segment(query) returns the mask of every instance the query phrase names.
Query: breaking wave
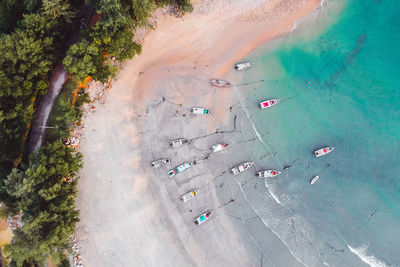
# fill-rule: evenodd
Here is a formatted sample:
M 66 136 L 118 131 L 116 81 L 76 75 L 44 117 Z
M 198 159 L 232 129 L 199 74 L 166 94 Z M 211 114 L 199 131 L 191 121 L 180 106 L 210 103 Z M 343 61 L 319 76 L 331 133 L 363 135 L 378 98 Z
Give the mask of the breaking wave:
M 352 253 L 356 255 L 365 263 L 371 266 L 372 267 L 388 267 L 386 264 L 378 259 L 373 255 L 367 255 L 367 247 L 368 246 L 364 245 L 358 248 L 354 248 L 349 245 L 347 245 L 347 246 Z
M 279 199 L 270 188 L 270 187 L 267 182 L 266 180 L 265 182 L 265 186 L 267 189 L 269 193 L 272 197 L 278 204 L 282 205 L 282 204 Z

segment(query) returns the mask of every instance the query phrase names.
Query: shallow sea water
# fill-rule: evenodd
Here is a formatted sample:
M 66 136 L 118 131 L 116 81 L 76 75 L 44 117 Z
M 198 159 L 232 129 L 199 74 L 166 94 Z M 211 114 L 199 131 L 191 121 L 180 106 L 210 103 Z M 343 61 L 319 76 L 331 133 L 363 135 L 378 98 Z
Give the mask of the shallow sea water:
M 243 131 L 246 136 L 257 136 L 257 140 L 247 146 L 247 151 L 256 163 L 256 169 L 276 168 L 281 170 L 286 165 L 292 165 L 277 178 L 264 181 L 266 186 L 256 192 L 250 189 L 257 180 L 244 184 L 242 189 L 248 202 L 265 223 L 285 244 L 296 258 L 306 266 L 400 266 L 400 106 L 400 2 L 395 0 L 373 0 L 357 1 L 335 0 L 325 2 L 321 12 L 287 36 L 262 47 L 248 57 L 256 63 L 253 68 L 244 72 L 243 82 L 233 88 L 249 118 L 249 123 Z M 278 98 L 283 101 L 269 110 L 259 110 L 258 102 L 269 98 Z M 316 149 L 327 145 L 337 147 L 330 155 L 315 159 L 312 152 Z M 311 186 L 310 180 L 315 174 L 320 176 L 319 182 Z

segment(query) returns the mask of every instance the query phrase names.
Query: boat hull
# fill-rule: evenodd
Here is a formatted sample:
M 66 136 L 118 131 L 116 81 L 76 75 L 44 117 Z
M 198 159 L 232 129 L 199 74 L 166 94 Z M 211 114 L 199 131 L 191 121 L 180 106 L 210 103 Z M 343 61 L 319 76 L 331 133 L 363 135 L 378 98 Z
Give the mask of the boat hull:
M 170 163 L 170 159 L 161 159 L 157 160 L 151 163 L 151 166 L 155 168 L 158 168 L 163 166 L 169 163 Z
M 193 199 L 199 194 L 200 190 L 196 189 L 194 189 L 180 197 L 181 201 L 185 202 L 189 201 Z
M 211 215 L 212 215 L 211 211 L 207 211 L 209 212 L 206 212 L 197 217 L 194 221 L 195 224 L 198 225 L 199 225 L 205 222 L 209 219 L 210 219 Z
M 253 63 L 251 62 L 242 62 L 244 63 L 239 63 L 235 65 L 234 69 L 238 71 L 240 71 L 248 69 L 253 66 Z
M 217 87 L 230 87 L 231 85 L 230 83 L 224 80 L 221 80 L 213 79 L 211 80 L 210 81 L 211 85 Z
M 282 172 L 275 170 L 264 170 L 266 171 L 261 171 L 256 174 L 259 178 L 272 178 L 277 176 Z
M 259 104 L 261 109 L 266 109 L 274 106 L 280 102 L 280 100 L 278 99 L 272 99 L 264 101 Z
M 228 144 L 215 144 L 217 145 L 213 145 L 212 148 L 213 153 L 216 153 L 223 150 L 230 145 Z
M 190 168 L 192 165 L 193 164 L 187 162 L 185 163 L 184 163 L 169 171 L 168 174 L 170 178 L 171 178 L 176 175 L 183 172 L 184 171 Z
M 235 175 L 240 173 L 250 168 L 254 163 L 255 162 L 246 162 L 244 163 L 243 163 L 239 165 L 238 165 L 231 169 L 231 173 Z
M 170 145 L 172 148 L 176 148 L 181 146 L 189 142 L 188 141 L 188 140 L 183 138 L 179 138 L 179 139 L 172 140 L 170 141 Z
M 314 150 L 314 154 L 316 157 L 320 157 L 330 153 L 334 150 L 334 147 L 326 147 L 319 149 L 315 151 Z
M 318 180 L 319 178 L 319 176 L 316 176 L 312 178 L 310 182 L 311 185 L 315 184 Z

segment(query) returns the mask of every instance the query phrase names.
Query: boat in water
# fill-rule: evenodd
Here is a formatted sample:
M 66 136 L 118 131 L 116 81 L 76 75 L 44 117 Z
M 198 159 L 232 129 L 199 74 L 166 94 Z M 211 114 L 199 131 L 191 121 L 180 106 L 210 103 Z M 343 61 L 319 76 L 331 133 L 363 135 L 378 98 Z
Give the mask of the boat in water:
M 231 85 L 228 81 L 215 79 L 211 79 L 210 82 L 212 86 L 221 87 L 230 87 Z
M 199 194 L 200 190 L 198 189 L 194 189 L 190 191 L 183 195 L 182 195 L 180 199 L 184 202 L 186 202 L 193 199 L 194 198 Z
M 192 163 L 185 162 L 187 163 L 184 163 L 169 171 L 168 174 L 170 178 L 186 170 L 192 166 Z
M 281 101 L 278 99 L 271 99 L 269 100 L 265 100 L 267 101 L 260 102 L 260 107 L 263 109 L 265 109 L 273 106 L 279 103 Z
M 232 174 L 234 174 L 235 175 L 248 169 L 252 166 L 253 166 L 254 162 L 250 161 L 251 162 L 245 162 L 232 168 L 231 170 Z
M 315 176 L 311 179 L 310 183 L 311 185 L 315 183 L 316 183 L 319 178 L 318 174 L 317 176 Z
M 253 66 L 253 63 L 251 62 L 243 62 L 241 63 L 237 63 L 234 68 L 234 69 L 239 71 L 247 69 Z
M 193 107 L 191 111 L 192 113 L 193 114 L 198 115 L 209 114 L 213 112 L 204 108 L 199 107 L 195 107 L 194 108 Z
M 317 157 L 319 157 L 327 154 L 331 152 L 336 148 L 332 147 L 325 147 L 320 149 L 319 149 L 315 151 L 314 150 L 314 155 Z
M 270 178 L 275 177 L 281 173 L 280 171 L 274 170 L 263 170 L 265 171 L 261 171 L 257 172 L 256 176 L 258 176 L 260 178 Z
M 198 225 L 202 224 L 203 223 L 208 220 L 211 216 L 212 215 L 211 211 L 208 211 L 198 216 L 194 221 L 195 224 Z
M 158 159 L 160 160 L 153 161 L 151 164 L 152 167 L 157 168 L 161 167 L 169 163 L 170 163 L 170 159 Z
M 183 145 L 184 144 L 188 143 L 188 140 L 184 138 L 179 138 L 177 139 L 171 140 L 170 142 L 170 146 L 174 148 L 176 148 Z
M 223 150 L 229 146 L 229 144 L 215 144 L 217 145 L 213 145 L 212 148 L 213 153 L 215 153 Z

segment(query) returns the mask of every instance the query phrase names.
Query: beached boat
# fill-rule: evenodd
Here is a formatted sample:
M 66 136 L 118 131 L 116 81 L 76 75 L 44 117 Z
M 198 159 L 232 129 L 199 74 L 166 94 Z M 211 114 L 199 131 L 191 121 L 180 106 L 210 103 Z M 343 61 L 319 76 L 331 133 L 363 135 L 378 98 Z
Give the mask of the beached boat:
M 318 174 L 317 176 L 315 176 L 311 179 L 310 183 L 311 185 L 315 183 L 316 183 L 319 178 Z
M 234 69 L 239 71 L 247 69 L 253 66 L 253 63 L 251 62 L 243 62 L 241 63 L 237 63 L 234 68 Z
M 185 162 L 187 163 L 184 163 L 169 171 L 168 174 L 170 178 L 174 176 L 179 173 L 183 172 L 184 171 L 192 166 L 192 163 L 191 163 Z
M 319 157 L 327 154 L 333 151 L 334 149 L 334 147 L 325 147 L 320 149 L 319 149 L 315 151 L 314 150 L 314 155 L 317 157 Z
M 235 167 L 231 169 L 232 174 L 234 174 L 235 175 L 248 169 L 255 163 L 253 162 L 245 162 L 241 164 L 236 166 Z
M 275 177 L 281 173 L 280 171 L 274 170 L 263 170 L 265 171 L 261 171 L 257 172 L 256 176 L 258 176 L 260 178 L 270 178 Z
M 260 107 L 263 109 L 265 109 L 273 106 L 279 103 L 281 101 L 278 99 L 271 99 L 269 100 L 265 100 L 267 101 L 260 102 Z
M 191 190 L 192 191 L 185 193 L 187 194 L 182 195 L 180 199 L 184 202 L 186 202 L 193 199 L 193 198 L 199 194 L 200 190 L 198 189 L 195 189 Z
M 230 87 L 231 85 L 230 83 L 224 80 L 212 79 L 211 78 L 210 82 L 212 86 L 221 87 Z
M 212 148 L 213 153 L 215 153 L 223 150 L 229 146 L 229 144 L 215 144 L 217 145 L 213 145 Z
M 195 224 L 198 225 L 202 224 L 203 223 L 208 220 L 211 216 L 212 215 L 211 211 L 208 211 L 198 216 L 194 221 Z
M 199 107 L 195 107 L 193 108 L 192 108 L 191 112 L 196 115 L 198 115 L 209 114 L 213 112 L 204 108 Z
M 153 161 L 151 164 L 152 167 L 157 168 L 158 168 L 167 164 L 170 163 L 170 159 L 158 159 L 160 160 Z
M 184 138 L 177 138 L 179 139 L 171 140 L 170 142 L 170 146 L 174 148 L 178 147 L 184 144 L 188 143 L 188 140 Z

